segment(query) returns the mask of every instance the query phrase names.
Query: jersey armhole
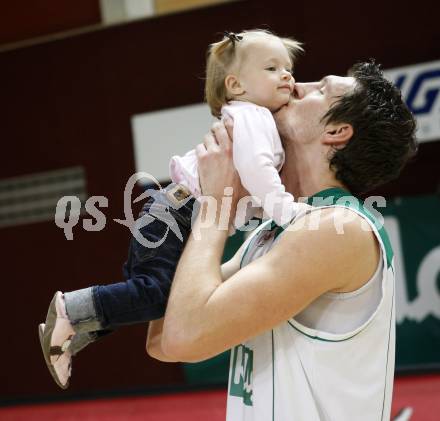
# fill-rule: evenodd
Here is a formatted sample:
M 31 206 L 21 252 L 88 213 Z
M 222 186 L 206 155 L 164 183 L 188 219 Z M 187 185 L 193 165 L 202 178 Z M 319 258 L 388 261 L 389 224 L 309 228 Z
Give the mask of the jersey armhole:
M 316 210 L 335 207 L 340 207 L 348 209 L 356 213 L 368 223 L 375 235 L 381 249 L 382 263 L 382 278 L 381 283 L 382 293 L 382 297 L 375 310 L 367 320 L 357 328 L 351 331 L 341 334 L 336 334 L 313 329 L 305 326 L 300 323 L 293 317 L 287 321 L 288 325 L 295 330 L 311 339 L 327 342 L 339 342 L 349 340 L 357 335 L 367 328 L 374 319 L 378 313 L 385 300 L 386 288 L 385 283 L 387 279 L 386 273 L 390 270 L 394 271 L 393 264 L 389 265 L 387 257 L 387 249 L 377 227 L 373 221 L 360 211 L 348 206 L 334 204 L 329 206 L 315 207 L 306 210 L 302 216 L 303 216 Z

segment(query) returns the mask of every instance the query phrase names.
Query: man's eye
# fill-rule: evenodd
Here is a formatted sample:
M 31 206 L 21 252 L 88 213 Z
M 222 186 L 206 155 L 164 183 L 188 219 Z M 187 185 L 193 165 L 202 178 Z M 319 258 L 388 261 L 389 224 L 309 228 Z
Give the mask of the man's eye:
M 276 68 L 273 66 L 269 66 L 271 67 L 267 67 L 266 70 L 271 71 L 276 71 Z

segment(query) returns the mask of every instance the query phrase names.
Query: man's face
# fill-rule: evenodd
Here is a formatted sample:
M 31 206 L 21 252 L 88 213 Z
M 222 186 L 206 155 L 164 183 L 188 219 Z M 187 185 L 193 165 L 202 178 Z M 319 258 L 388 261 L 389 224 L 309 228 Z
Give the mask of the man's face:
M 280 109 L 274 116 L 279 131 L 284 140 L 296 143 L 309 143 L 321 138 L 325 128 L 321 119 L 338 98 L 354 89 L 356 82 L 353 77 L 327 76 L 318 82 L 306 83 L 296 83 L 292 96 L 288 104 Z

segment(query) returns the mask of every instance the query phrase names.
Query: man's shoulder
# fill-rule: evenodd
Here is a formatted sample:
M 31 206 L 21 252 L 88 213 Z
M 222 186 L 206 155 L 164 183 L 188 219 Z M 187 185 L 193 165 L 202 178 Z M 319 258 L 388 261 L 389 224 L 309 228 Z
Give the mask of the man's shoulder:
M 327 207 L 319 209 L 313 209 L 296 219 L 285 229 L 278 243 L 271 251 L 283 259 L 289 260 L 299 269 L 312 273 L 328 282 L 331 290 L 357 289 L 365 283 L 375 271 L 380 255 L 378 241 L 369 224 L 365 224 L 365 218 L 357 213 L 347 208 L 337 207 Z M 301 264 L 301 269 L 296 265 Z
M 370 225 L 366 220 L 365 216 L 353 209 L 341 206 L 327 206 L 322 208 L 310 206 L 306 206 L 302 211 L 285 229 L 286 234 L 290 232 L 294 233 L 297 232 L 302 236 L 308 234 L 312 234 L 319 237 L 329 237 L 342 236 L 346 235 L 353 239 L 358 238 L 362 238 L 366 236 L 370 236 L 372 230 Z M 294 238 L 294 236 L 289 237 Z

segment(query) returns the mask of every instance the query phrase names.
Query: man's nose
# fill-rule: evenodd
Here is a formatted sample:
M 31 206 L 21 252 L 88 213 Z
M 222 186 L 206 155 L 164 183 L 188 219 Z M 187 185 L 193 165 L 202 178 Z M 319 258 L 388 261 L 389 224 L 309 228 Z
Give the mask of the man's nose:
M 294 97 L 298 99 L 301 99 L 306 95 L 307 91 L 307 83 L 303 83 L 297 82 L 294 87 Z
M 319 89 L 319 83 L 301 83 L 297 82 L 299 83 L 295 83 L 295 88 L 294 92 L 296 98 L 301 99 L 303 98 L 310 93 L 317 89 Z

